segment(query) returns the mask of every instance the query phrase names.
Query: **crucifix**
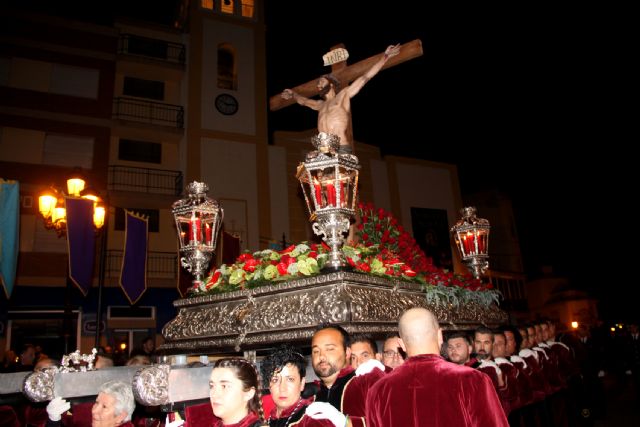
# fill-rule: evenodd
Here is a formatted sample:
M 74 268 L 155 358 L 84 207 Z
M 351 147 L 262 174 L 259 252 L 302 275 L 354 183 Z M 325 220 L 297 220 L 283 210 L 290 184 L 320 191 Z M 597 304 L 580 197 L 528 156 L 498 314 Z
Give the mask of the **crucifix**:
M 336 135 L 340 140 L 340 152 L 353 153 L 353 145 L 350 98 L 357 94 L 364 84 L 381 70 L 423 55 L 421 40 L 417 39 L 403 45 L 389 46 L 384 53 L 373 56 L 349 66 L 340 57 L 344 51 L 343 45 L 334 46 L 328 56 L 334 51 L 339 62 L 332 63 L 332 73 L 284 91 L 280 94 L 270 97 L 270 110 L 275 111 L 295 103 L 308 107 L 318 112 L 318 130 L 321 134 Z M 317 95 L 322 95 L 324 100 L 310 99 Z

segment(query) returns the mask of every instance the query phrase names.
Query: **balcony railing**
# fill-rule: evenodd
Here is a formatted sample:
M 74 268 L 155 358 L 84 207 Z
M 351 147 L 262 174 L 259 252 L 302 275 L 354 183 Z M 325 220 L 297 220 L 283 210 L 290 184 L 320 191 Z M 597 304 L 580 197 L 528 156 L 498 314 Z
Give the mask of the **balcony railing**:
M 177 252 L 157 252 L 149 251 L 147 261 L 147 279 L 177 279 L 178 269 L 177 259 L 178 255 Z M 112 278 L 119 278 L 121 272 L 123 256 L 124 251 L 118 250 L 108 250 L 106 255 L 105 272 L 105 277 Z
M 119 54 L 127 54 L 170 63 L 184 65 L 186 57 L 186 49 L 184 44 L 175 43 L 157 39 L 148 38 L 130 34 L 121 34 L 119 38 L 118 51 Z
M 182 172 L 178 171 L 120 166 L 109 166 L 108 181 L 108 189 L 111 191 L 127 191 L 177 196 L 181 195 L 183 188 L 183 177 Z
M 158 125 L 175 127 L 182 130 L 184 126 L 184 108 L 183 106 L 123 97 L 115 97 L 113 105 L 113 118 L 122 119 Z

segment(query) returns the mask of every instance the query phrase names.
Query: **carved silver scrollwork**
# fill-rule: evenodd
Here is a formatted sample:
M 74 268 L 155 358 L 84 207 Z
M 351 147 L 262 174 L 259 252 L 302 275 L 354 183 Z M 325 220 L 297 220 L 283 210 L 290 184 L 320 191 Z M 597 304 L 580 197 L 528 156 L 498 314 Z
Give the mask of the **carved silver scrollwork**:
M 144 405 L 153 406 L 161 405 L 169 403 L 169 380 L 170 366 L 166 364 L 161 364 L 139 369 L 134 376 L 132 383 L 132 388 L 137 401 Z
M 472 301 L 459 307 L 445 304 L 429 305 L 419 285 L 395 279 L 389 279 L 344 271 L 338 271 L 248 290 L 178 300 L 174 304 L 179 310 L 177 317 L 167 323 L 163 331 L 165 343 L 159 348 L 169 354 L 202 354 L 204 349 L 216 351 L 232 351 L 238 348 L 247 349 L 282 342 L 299 342 L 309 340 L 318 324 L 328 322 L 341 324 L 351 332 L 376 333 L 385 333 L 396 329 L 399 316 L 407 309 L 413 307 L 425 307 L 433 312 L 446 330 L 452 322 L 461 327 L 470 329 L 484 323 L 496 325 L 507 322 L 506 313 L 494 305 L 486 307 Z
M 54 378 L 58 371 L 57 367 L 52 367 L 50 368 L 46 368 L 40 371 L 36 371 L 26 377 L 23 386 L 23 392 L 32 402 L 42 402 L 50 400 L 54 398 Z

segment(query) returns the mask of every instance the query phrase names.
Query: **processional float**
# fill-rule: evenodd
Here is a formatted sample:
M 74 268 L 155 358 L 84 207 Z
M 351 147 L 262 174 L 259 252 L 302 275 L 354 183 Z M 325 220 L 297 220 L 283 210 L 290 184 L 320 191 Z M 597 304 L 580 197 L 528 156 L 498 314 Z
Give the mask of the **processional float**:
M 68 397 L 96 394 L 98 386 L 108 379 L 120 378 L 131 382 L 137 400 L 144 405 L 170 405 L 176 402 L 191 401 L 208 398 L 208 380 L 211 367 L 207 365 L 208 357 L 244 351 L 245 357 L 254 358 L 257 350 L 265 350 L 285 342 L 308 346 L 316 326 L 324 322 L 339 324 L 351 333 L 368 333 L 378 337 L 397 330 L 397 321 L 402 313 L 411 307 L 424 307 L 433 311 L 444 329 L 471 329 L 481 325 L 496 326 L 506 321 L 506 314 L 495 306 L 486 306 L 473 302 L 458 307 L 448 304 L 429 304 L 420 285 L 395 278 L 386 278 L 349 271 L 340 248 L 355 216 L 360 165 L 356 155 L 337 152 L 339 141 L 332 135 L 320 134 L 312 138 L 314 148 L 297 167 L 296 176 L 301 186 L 314 233 L 322 237 L 330 249 L 329 260 L 321 274 L 249 289 L 240 289 L 225 293 L 200 295 L 179 299 L 172 303 L 179 313 L 161 330 L 165 341 L 159 348 L 164 363 L 142 368 L 132 367 L 83 372 L 46 371 L 29 375 L 24 382 L 25 393 L 34 401 L 47 401 L 55 396 Z M 214 252 L 223 216 L 222 205 L 207 196 L 208 184 L 193 181 L 187 187 L 187 196 L 173 204 L 172 209 L 176 222 L 182 265 L 194 276 L 193 285 L 200 287 Z M 478 278 L 488 266 L 488 222 L 477 221 L 474 208 L 465 208 L 462 220 L 451 229 L 463 260 Z M 206 365 L 188 369 L 184 363 L 187 355 L 199 357 Z M 70 375 L 83 375 L 84 389 L 70 386 L 79 382 Z

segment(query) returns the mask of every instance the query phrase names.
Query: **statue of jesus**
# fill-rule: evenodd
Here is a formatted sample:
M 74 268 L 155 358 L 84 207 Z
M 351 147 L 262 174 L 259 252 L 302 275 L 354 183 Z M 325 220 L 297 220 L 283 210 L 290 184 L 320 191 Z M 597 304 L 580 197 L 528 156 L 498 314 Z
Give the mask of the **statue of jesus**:
M 318 111 L 318 120 L 317 127 L 318 132 L 337 136 L 339 140 L 339 153 L 353 154 L 354 148 L 351 126 L 351 107 L 350 100 L 361 90 L 364 85 L 380 71 L 388 59 L 399 54 L 400 50 L 400 44 L 388 46 L 382 57 L 364 74 L 356 79 L 344 89 L 340 90 L 340 83 L 334 75 L 330 74 L 321 77 L 316 84 L 322 99 L 318 100 L 305 97 L 290 89 L 285 89 L 281 95 L 283 99 L 288 100 L 292 98 L 299 104 Z

